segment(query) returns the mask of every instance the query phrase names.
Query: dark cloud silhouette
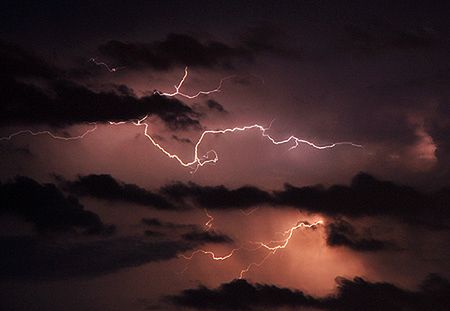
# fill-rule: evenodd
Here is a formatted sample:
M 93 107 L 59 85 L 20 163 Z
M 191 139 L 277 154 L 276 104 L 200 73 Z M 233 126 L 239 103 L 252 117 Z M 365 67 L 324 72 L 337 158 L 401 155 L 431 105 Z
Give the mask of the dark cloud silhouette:
M 437 179 L 439 185 L 442 183 L 450 187 L 450 139 L 449 141 L 450 133 L 450 106 L 449 102 L 450 94 L 446 96 L 438 101 L 435 113 L 435 117 L 427 119 L 426 126 L 432 136 L 437 148 L 436 151 L 436 156 L 438 160 L 438 165 L 432 177 L 434 184 Z M 446 79 L 445 86 L 447 88 L 450 79 Z
M 226 113 L 228 112 L 221 104 L 214 100 L 211 99 L 206 102 L 206 103 L 209 109 L 214 110 L 215 110 L 222 113 Z
M 193 231 L 186 233 L 182 235 L 182 238 L 186 240 L 186 241 L 204 243 L 217 243 L 221 244 L 226 243 L 232 243 L 233 239 L 226 235 L 221 233 L 219 233 L 212 231 L 207 231 L 193 230 Z
M 343 278 L 335 279 L 338 285 L 336 294 L 323 297 L 314 297 L 307 295 L 300 291 L 283 288 L 274 285 L 254 284 L 249 283 L 245 280 L 236 280 L 226 283 L 215 289 L 211 289 L 203 286 L 193 289 L 184 290 L 178 295 L 166 297 L 165 300 L 179 307 L 187 307 L 200 310 L 260 310 L 277 309 L 281 307 L 301 308 L 306 307 L 317 309 L 345 311 L 367 310 L 371 311 L 388 310 L 408 310 L 415 311 L 436 310 L 445 311 L 450 307 L 450 281 L 431 273 L 421 284 L 418 291 L 409 291 L 388 283 L 372 283 L 358 277 L 351 280 Z
M 268 193 L 255 187 L 246 186 L 236 189 L 229 190 L 224 186 L 201 186 L 191 182 L 186 184 L 182 183 L 176 183 L 165 186 L 161 189 L 161 193 L 177 201 L 182 201 L 187 198 L 192 198 L 202 207 L 218 209 L 247 208 L 259 204 L 267 203 L 272 201 L 271 195 Z
M 71 181 L 62 180 L 61 184 L 64 189 L 69 191 L 74 194 L 82 196 L 88 196 L 113 202 L 116 201 L 137 204 L 163 210 L 174 210 L 179 208 L 166 200 L 165 198 L 160 195 L 139 187 L 138 185 L 124 183 L 114 179 L 111 175 L 105 174 L 96 175 L 95 174 L 84 176 L 79 176 L 77 180 Z
M 285 39 L 286 32 L 270 22 L 263 22 L 250 28 L 240 36 L 241 45 L 245 46 L 256 54 L 263 53 L 295 61 L 303 60 L 303 55 L 302 51 L 294 48 L 287 47 L 281 39 Z
M 5 250 L 0 253 L 0 276 L 4 279 L 53 279 L 75 277 L 93 277 L 115 272 L 123 268 L 139 266 L 149 262 L 161 261 L 174 258 L 180 253 L 191 249 L 192 245 L 184 241 L 173 241 L 151 242 L 144 238 L 126 237 L 102 240 L 77 242 L 63 241 L 54 241 L 24 237 L 10 237 L 8 238 L 0 238 L 0 248 Z
M 143 218 L 141 221 L 143 224 L 151 228 L 151 230 L 146 230 L 145 235 L 149 231 L 148 235 L 151 236 L 155 233 L 157 234 L 161 234 L 160 230 L 171 235 L 175 234 L 184 240 L 190 243 L 199 245 L 209 243 L 225 244 L 226 243 L 233 243 L 233 239 L 226 234 L 220 233 L 213 231 L 207 231 L 203 230 L 200 226 L 193 224 L 187 224 L 168 222 L 162 221 L 156 218 Z M 157 233 L 154 229 L 158 229 Z
M 142 42 L 125 42 L 114 40 L 109 41 L 99 46 L 98 50 L 103 56 L 108 58 L 115 63 L 128 68 L 142 68 L 146 67 L 162 71 L 168 70 L 175 66 L 184 66 L 210 68 L 219 67 L 224 68 L 228 68 L 232 67 L 234 63 L 241 61 L 247 62 L 253 60 L 258 53 L 269 53 L 277 56 L 297 59 L 299 52 L 284 48 L 277 39 L 282 32 L 267 24 L 251 28 L 242 36 L 239 41 L 233 44 L 229 44 L 213 40 L 201 40 L 191 35 L 174 33 L 168 34 L 164 40 L 158 40 L 146 43 Z
M 286 185 L 284 191 L 274 192 L 275 204 L 294 206 L 312 212 L 318 212 L 333 216 L 343 215 L 352 217 L 371 216 L 390 216 L 402 222 L 428 225 L 436 228 L 445 227 L 450 215 L 449 210 L 445 209 L 435 194 L 426 194 L 407 186 L 398 185 L 387 181 L 381 181 L 365 173 L 359 173 L 353 178 L 350 186 L 332 186 L 327 189 L 321 186 L 299 188 L 291 185 Z
M 356 251 L 366 252 L 367 251 L 377 251 L 389 249 L 392 247 L 392 243 L 372 238 L 372 237 L 361 236 L 350 223 L 341 219 L 335 222 L 327 224 L 327 236 L 326 240 L 328 246 L 344 246 Z
M 172 230 L 173 229 L 182 229 L 197 230 L 199 226 L 192 224 L 184 224 L 169 222 L 162 221 L 156 218 L 142 218 L 141 222 L 146 225 L 152 227 L 156 228 Z
M 0 40 L 0 66 L 2 69 L 0 72 L 0 77 L 8 77 L 17 76 L 26 78 L 27 77 L 56 78 L 56 75 L 60 73 L 57 69 L 46 62 L 29 50 L 23 49 L 17 45 Z
M 0 184 L 0 200 L 2 203 L 0 209 L 0 214 L 9 214 L 16 215 L 25 221 L 32 223 L 39 233 L 64 232 L 76 232 L 80 231 L 89 234 L 108 234 L 114 232 L 114 227 L 104 224 L 98 215 L 85 209 L 74 196 L 66 196 L 52 184 L 41 184 L 27 177 L 16 177 L 16 179 Z
M 190 139 L 177 136 L 178 135 L 172 135 L 172 139 L 176 141 L 181 143 L 192 144 L 192 141 Z
M 285 288 L 280 288 L 272 285 L 251 284 L 244 280 L 235 280 L 231 282 L 223 284 L 217 289 L 212 289 L 202 286 L 195 289 L 184 289 L 180 295 L 167 297 L 167 300 L 176 305 L 182 307 L 188 307 L 201 310 L 248 310 L 260 308 L 266 308 L 264 309 L 279 307 L 311 306 L 315 303 L 315 299 L 306 295 L 299 291 L 295 291 Z
M 367 23 L 363 26 L 354 24 L 344 26 L 346 36 L 343 44 L 345 44 L 352 50 L 367 54 L 371 54 L 394 50 L 413 50 L 435 48 L 443 43 L 443 41 L 436 32 L 426 28 L 406 29 L 398 28 L 391 24 L 379 21 L 375 21 L 371 23 Z
M 200 123 L 196 118 L 197 114 L 189 107 L 177 99 L 169 98 L 155 94 L 138 98 L 132 95 L 126 94 L 120 95 L 115 92 L 95 92 L 79 84 L 66 80 L 53 81 L 49 92 L 32 84 L 21 82 L 11 79 L 1 79 L 0 90 L 4 97 L 5 103 L 0 109 L 1 113 L 0 122 L 4 125 L 8 125 L 24 123 L 31 124 L 47 124 L 60 127 L 79 123 L 116 121 L 138 119 L 148 114 L 160 117 L 170 129 L 174 130 L 190 128 L 201 129 Z M 47 93 L 52 91 L 53 95 Z
M 34 155 L 29 146 L 23 146 L 17 147 L 11 142 L 7 142 L 0 145 L 0 155 L 4 156 L 7 155 L 18 155 L 23 157 L 30 158 L 34 157 Z
M 153 237 L 157 238 L 165 236 L 165 234 L 157 231 L 149 230 L 145 230 L 144 233 L 145 236 L 149 237 Z
M 215 66 L 227 67 L 231 66 L 231 62 L 236 59 L 249 58 L 252 56 L 250 51 L 240 47 L 232 47 L 217 41 L 211 41 L 203 42 L 189 35 L 183 34 L 169 34 L 165 40 L 151 42 L 151 43 L 111 41 L 107 42 L 99 47 L 99 52 L 103 55 L 111 59 L 116 63 L 131 68 L 149 67 L 156 70 L 167 70 L 176 65 L 198 67 L 217 67 Z
M 62 73 L 36 56 L 17 47 L 0 42 L 0 48 L 1 64 L 5 66 L 0 75 L 0 91 L 3 103 L 0 108 L 0 121 L 1 125 L 34 124 L 47 124 L 61 127 L 74 124 L 90 122 L 101 122 L 127 120 L 141 118 L 146 115 L 155 115 L 161 118 L 169 128 L 173 130 L 191 128 L 198 129 L 202 127 L 197 119 L 198 114 L 179 100 L 154 94 L 142 97 L 136 97 L 131 89 L 123 85 L 116 86 L 110 91 L 94 91 L 85 86 L 61 77 Z
M 379 180 L 372 176 L 365 173 L 359 173 L 352 180 L 350 186 L 336 185 L 326 188 L 322 186 L 312 186 L 298 187 L 287 184 L 282 191 L 268 192 L 255 187 L 247 186 L 234 189 L 229 189 L 224 186 L 202 186 L 192 183 L 175 183 L 161 188 L 161 193 L 175 201 L 186 203 L 186 199 L 192 199 L 199 207 L 215 209 L 244 209 L 263 204 L 273 206 L 285 206 L 294 207 L 308 212 L 324 214 L 330 216 L 346 216 L 351 217 L 374 216 L 389 216 L 405 223 L 425 225 L 435 229 L 448 228 L 448 222 L 450 218 L 449 201 L 449 189 L 444 189 L 438 192 L 430 193 L 424 193 L 407 186 L 399 185 L 391 182 Z

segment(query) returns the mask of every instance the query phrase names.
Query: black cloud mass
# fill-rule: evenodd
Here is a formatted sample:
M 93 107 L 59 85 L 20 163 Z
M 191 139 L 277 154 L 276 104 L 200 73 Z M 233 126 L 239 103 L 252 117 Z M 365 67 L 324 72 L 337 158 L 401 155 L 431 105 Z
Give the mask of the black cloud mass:
M 72 196 L 66 196 L 53 184 L 41 184 L 27 177 L 18 177 L 13 180 L 0 184 L 0 201 L 2 202 L 0 210 L 2 214 L 16 215 L 25 221 L 33 224 L 37 231 L 41 233 L 62 232 L 76 232 L 80 230 L 85 233 L 90 234 L 106 234 L 114 232 L 114 227 L 106 225 L 102 222 L 99 216 L 92 212 L 85 210 L 76 198 Z
M 108 91 L 96 92 L 83 85 L 63 77 L 62 71 L 49 65 L 38 57 L 16 46 L 0 42 L 0 66 L 5 69 L 0 72 L 0 94 L 2 94 L 2 103 L 0 107 L 0 124 L 5 125 L 36 124 L 44 124 L 61 127 L 80 123 L 116 121 L 138 119 L 146 115 L 155 115 L 159 117 L 173 130 L 191 128 L 197 129 L 201 128 L 197 115 L 191 108 L 177 99 L 165 97 L 155 94 L 138 98 L 130 91 L 124 92 Z
M 185 184 L 177 183 L 163 187 L 160 192 L 177 201 L 182 201 L 187 198 L 191 198 L 202 207 L 214 209 L 225 209 L 248 208 L 263 204 L 271 206 L 288 206 L 312 213 L 320 213 L 330 216 L 345 216 L 352 217 L 375 216 L 388 216 L 405 223 L 425 225 L 437 229 L 448 228 L 448 221 L 450 217 L 449 204 L 449 189 L 444 189 L 431 193 L 424 193 L 407 186 L 399 185 L 391 182 L 379 180 L 367 173 L 360 173 L 353 178 L 350 186 L 336 185 L 326 188 L 322 186 L 313 186 L 297 187 L 286 183 L 284 190 L 272 192 L 268 192 L 255 187 L 247 186 L 235 189 L 229 189 L 224 186 L 202 186 L 192 183 Z
M 141 188 L 137 185 L 120 182 L 115 179 L 110 175 L 105 174 L 97 175 L 92 174 L 87 176 L 79 176 L 77 180 L 73 181 L 61 181 L 63 188 L 79 196 L 88 196 L 109 201 L 116 201 L 137 204 L 163 210 L 171 210 L 178 209 L 180 208 L 169 202 L 162 196 L 145 189 Z
M 278 287 L 274 285 L 254 284 L 249 283 L 245 280 L 237 280 L 223 284 L 218 289 L 212 289 L 202 286 L 195 289 L 184 290 L 180 295 L 167 297 L 168 301 L 178 306 L 194 308 L 200 310 L 260 310 L 284 307 L 296 308 L 307 307 L 324 310 L 354 311 L 359 310 L 377 311 L 382 310 L 390 311 L 401 310 L 421 311 L 430 310 L 442 311 L 446 310 L 450 304 L 450 281 L 431 273 L 420 285 L 418 291 L 408 291 L 389 283 L 372 283 L 356 276 L 353 280 L 342 278 L 336 278 L 337 286 L 336 294 L 323 297 L 315 297 L 307 295 L 300 291 Z

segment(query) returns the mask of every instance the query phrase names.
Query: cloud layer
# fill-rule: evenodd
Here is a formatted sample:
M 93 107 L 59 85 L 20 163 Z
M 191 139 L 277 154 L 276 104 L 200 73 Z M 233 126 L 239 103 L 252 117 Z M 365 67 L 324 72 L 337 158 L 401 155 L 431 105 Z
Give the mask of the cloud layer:
M 274 285 L 256 284 L 249 283 L 245 280 L 236 280 L 226 283 L 215 289 L 211 289 L 203 286 L 193 289 L 184 290 L 178 295 L 167 297 L 166 300 L 177 306 L 193 308 L 199 310 L 262 310 L 277 309 L 283 307 L 297 308 L 308 307 L 316 309 L 346 311 L 367 310 L 371 311 L 388 310 L 407 310 L 416 311 L 435 310 L 444 311 L 450 307 L 450 282 L 442 277 L 432 274 L 427 277 L 420 285 L 417 291 L 406 290 L 389 283 L 373 283 L 357 277 L 352 280 L 343 278 L 336 279 L 338 285 L 336 294 L 323 297 L 315 297 L 307 295 L 300 291 L 279 287 Z

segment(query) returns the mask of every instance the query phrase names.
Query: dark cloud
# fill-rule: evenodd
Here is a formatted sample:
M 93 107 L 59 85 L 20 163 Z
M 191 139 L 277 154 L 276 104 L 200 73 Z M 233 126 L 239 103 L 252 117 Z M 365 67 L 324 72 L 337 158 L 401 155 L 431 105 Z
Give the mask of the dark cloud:
M 218 111 L 219 112 L 223 113 L 227 113 L 227 111 L 221 104 L 214 100 L 211 99 L 206 102 L 206 103 L 209 109 Z
M 55 126 L 65 126 L 79 123 L 117 121 L 141 118 L 146 115 L 156 115 L 162 119 L 170 129 L 174 130 L 190 128 L 201 129 L 200 123 L 196 118 L 196 113 L 189 107 L 177 99 L 169 98 L 155 94 L 138 98 L 131 95 L 120 95 L 113 91 L 109 92 L 95 92 L 79 84 L 67 80 L 53 81 L 51 87 L 50 93 L 32 84 L 21 82 L 11 79 L 1 79 L 0 90 L 4 97 L 4 103 L 1 107 L 1 113 L 0 122 L 4 125 L 11 125 L 24 123 L 29 124 L 47 124 Z
M 185 241 L 172 241 L 150 242 L 143 238 L 127 237 L 93 241 L 76 242 L 64 241 L 53 241 L 23 237 L 12 237 L 8 238 L 0 238 L 0 248 L 5 251 L 0 252 L 0 276 L 4 279 L 51 279 L 75 277 L 93 277 L 115 272 L 124 268 L 139 266 L 149 262 L 162 261 L 174 258 L 180 253 L 193 248 Z
M 228 189 L 224 186 L 201 186 L 191 182 L 187 184 L 181 183 L 176 183 L 166 186 L 161 189 L 161 192 L 171 198 L 178 201 L 182 201 L 187 198 L 191 198 L 195 200 L 197 204 L 203 207 L 218 209 L 247 208 L 259 204 L 267 203 L 272 201 L 271 195 L 268 193 L 255 187 L 246 186 L 236 189 Z
M 390 216 L 402 222 L 428 225 L 436 228 L 445 227 L 450 215 L 448 209 L 444 208 L 444 202 L 440 202 L 435 194 L 426 194 L 407 186 L 399 185 L 386 181 L 381 181 L 365 173 L 360 173 L 353 178 L 350 186 L 343 186 L 337 185 L 326 188 L 319 186 L 299 188 L 291 185 L 286 185 L 284 190 L 275 192 L 274 196 L 276 204 L 298 207 L 307 211 L 322 213 L 333 216 L 348 216 L 352 217 L 371 216 Z
M 269 22 L 263 22 L 255 26 L 251 27 L 241 35 L 240 40 L 241 44 L 255 53 L 264 53 L 276 56 L 284 59 L 288 59 L 296 61 L 303 60 L 303 54 L 300 50 L 288 47 L 286 45 L 282 39 L 286 39 L 286 34 L 284 30 Z
M 392 243 L 372 238 L 372 237 L 361 236 L 361 234 L 357 233 L 354 227 L 349 223 L 341 219 L 333 223 L 327 224 L 327 236 L 326 240 L 328 246 L 344 246 L 356 251 L 366 252 L 367 251 L 377 251 L 389 249 L 392 247 Z
M 165 234 L 157 231 L 149 230 L 145 230 L 144 233 L 145 236 L 149 237 L 153 237 L 157 238 L 165 236 Z
M 172 135 L 172 139 L 178 142 L 188 144 L 192 144 L 192 141 L 190 139 L 177 136 L 178 135 Z
M 404 29 L 396 27 L 391 24 L 379 21 L 375 21 L 364 25 L 358 25 L 354 24 L 345 26 L 346 37 L 343 43 L 353 50 L 367 54 L 371 54 L 395 50 L 413 50 L 434 48 L 442 45 L 443 41 L 435 31 L 426 28 Z
M 237 59 L 247 59 L 252 57 L 251 51 L 241 47 L 233 47 L 217 41 L 207 41 L 203 42 L 192 36 L 184 34 L 169 34 L 164 40 L 151 42 L 152 43 L 111 41 L 105 43 L 99 46 L 99 51 L 102 55 L 111 59 L 116 63 L 131 68 L 149 67 L 156 70 L 167 70 L 176 65 L 198 67 L 230 67 L 232 62 Z
M 91 174 L 93 175 L 79 176 L 77 180 L 73 181 L 62 181 L 62 185 L 64 189 L 69 191 L 74 194 L 82 196 L 88 196 L 113 202 L 115 201 L 142 205 L 163 210 L 171 210 L 178 209 L 178 207 L 169 202 L 163 197 L 148 190 L 141 188 L 134 184 L 129 184 L 116 180 L 111 175 L 103 174 L 99 175 Z
M 27 177 L 16 177 L 16 179 L 0 184 L 0 200 L 2 203 L 0 209 L 0 213 L 4 215 L 9 214 L 16 215 L 24 220 L 33 224 L 37 231 L 41 233 L 60 232 L 76 232 L 80 231 L 89 234 L 105 234 L 112 233 L 114 228 L 103 223 L 98 215 L 85 209 L 74 196 L 66 196 L 52 184 L 41 184 Z
M 168 234 L 176 235 L 188 242 L 199 245 L 209 243 L 223 244 L 228 243 L 233 243 L 233 239 L 226 234 L 220 233 L 213 231 L 204 231 L 200 226 L 193 224 L 187 224 L 177 223 L 162 221 L 156 218 L 143 218 L 141 222 L 153 230 L 146 230 L 145 234 L 149 231 L 149 235 L 151 236 L 155 233 L 160 235 L 162 231 Z M 154 229 L 158 229 L 157 233 Z
M 1 125 L 34 124 L 47 124 L 60 127 L 75 124 L 89 122 L 101 122 L 127 120 L 141 118 L 146 115 L 155 115 L 159 117 L 173 130 L 190 128 L 201 129 L 200 123 L 197 119 L 198 115 L 191 108 L 175 98 L 170 98 L 154 94 L 142 97 L 136 97 L 131 89 L 123 85 L 115 86 L 113 90 L 96 92 L 81 84 L 62 78 L 60 72 L 49 66 L 41 59 L 17 47 L 12 48 L 8 45 L 0 42 L 0 54 L 6 69 L 0 73 L 0 91 L 3 103 L 0 108 L 0 121 Z
M 438 101 L 434 117 L 426 119 L 426 126 L 436 145 L 436 156 L 438 160 L 438 166 L 433 175 L 433 179 L 450 187 L 450 111 L 450 101 L 449 103 L 450 96 L 446 96 Z M 446 82 L 446 88 L 450 80 L 450 79 Z
M 314 297 L 307 295 L 300 291 L 283 288 L 273 285 L 251 284 L 244 280 L 236 280 L 226 283 L 215 289 L 211 289 L 203 286 L 193 289 L 184 290 L 180 295 L 166 297 L 166 301 L 180 307 L 187 307 L 202 310 L 260 310 L 277 309 L 283 307 L 298 308 L 307 307 L 317 309 L 344 311 L 366 310 L 371 311 L 388 310 L 409 310 L 414 311 L 437 310 L 447 310 L 450 306 L 450 282 L 437 275 L 431 274 L 423 281 L 417 291 L 409 291 L 388 283 L 372 283 L 358 277 L 351 280 L 343 278 L 336 279 L 338 285 L 336 294 L 323 297 Z
M 191 35 L 175 33 L 168 34 L 165 39 L 146 43 L 142 42 L 125 42 L 112 40 L 100 45 L 98 49 L 101 54 L 120 66 L 125 66 L 129 68 L 140 68 L 147 67 L 157 70 L 168 70 L 175 66 L 184 66 L 210 68 L 231 68 L 237 62 L 248 62 L 254 59 L 257 54 L 264 53 L 295 60 L 300 58 L 300 52 L 283 46 L 279 38 L 283 36 L 283 32 L 272 25 L 266 23 L 247 30 L 237 42 L 230 44 L 213 40 L 202 40 Z
M 255 308 L 263 308 L 265 309 L 286 306 L 290 307 L 301 306 L 312 306 L 315 302 L 314 298 L 306 295 L 299 291 L 295 291 L 285 288 L 281 288 L 274 286 L 257 284 L 253 285 L 244 280 L 235 280 L 231 282 L 223 284 L 217 289 L 212 289 L 202 286 L 195 289 L 188 289 L 183 291 L 180 295 L 166 298 L 174 304 L 181 307 L 188 307 L 203 310 L 249 310 Z
M 0 40 L 0 66 L 2 69 L 0 73 L 0 77 L 7 77 L 16 76 L 25 78 L 29 77 L 52 78 L 56 78 L 56 75 L 59 73 L 57 69 L 46 62 L 32 52 L 10 43 L 4 42 Z
M 13 143 L 9 142 L 7 142 L 0 145 L 0 155 L 17 155 L 22 156 L 28 158 L 34 157 L 34 155 L 29 146 L 24 146 L 16 147 Z
M 232 243 L 233 239 L 226 235 L 221 233 L 219 233 L 212 231 L 205 231 L 195 230 L 190 232 L 189 232 L 182 235 L 182 238 L 186 240 L 186 241 L 204 243 L 217 243 L 221 244 L 226 243 Z
M 280 191 L 268 192 L 255 187 L 247 186 L 234 189 L 229 189 L 224 186 L 202 186 L 192 183 L 177 183 L 161 187 L 161 193 L 173 200 L 185 203 L 187 199 L 192 199 L 199 207 L 215 209 L 233 209 L 250 208 L 256 205 L 264 204 L 274 206 L 289 206 L 313 213 L 319 213 L 331 216 L 361 217 L 366 216 L 389 216 L 405 223 L 425 225 L 435 229 L 448 228 L 448 221 L 450 217 L 448 188 L 438 192 L 430 193 L 424 193 L 408 186 L 398 185 L 392 182 L 379 180 L 365 173 L 359 173 L 352 180 L 350 186 L 336 185 L 326 188 L 322 186 L 312 186 L 298 187 L 286 184 L 284 189 Z
M 197 230 L 199 226 L 192 224 L 184 224 L 169 222 L 162 221 L 156 218 L 142 218 L 141 222 L 146 225 L 152 227 L 156 228 L 172 230 L 173 229 L 182 229 Z

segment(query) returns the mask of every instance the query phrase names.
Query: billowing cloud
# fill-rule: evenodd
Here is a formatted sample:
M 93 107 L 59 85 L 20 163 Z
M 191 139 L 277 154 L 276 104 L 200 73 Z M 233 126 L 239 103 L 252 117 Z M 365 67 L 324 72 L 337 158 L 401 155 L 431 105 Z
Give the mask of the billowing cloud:
M 179 254 L 194 247 L 185 241 L 148 241 L 144 238 L 126 237 L 92 241 L 53 241 L 24 237 L 8 237 L 0 239 L 0 249 L 9 250 L 0 253 L 0 274 L 3 279 L 53 279 L 73 277 L 93 277 L 115 272 L 123 268 L 139 266 L 146 263 L 166 260 L 174 258 Z
M 154 94 L 142 97 L 136 97 L 131 89 L 125 86 L 118 86 L 110 91 L 95 91 L 79 83 L 63 78 L 61 71 L 48 65 L 44 61 L 30 53 L 24 51 L 18 47 L 14 47 L 0 42 L 0 53 L 3 57 L 1 63 L 5 65 L 6 70 L 0 72 L 0 92 L 2 96 L 3 104 L 0 108 L 0 124 L 5 125 L 30 124 L 46 124 L 60 127 L 79 123 L 117 121 L 123 120 L 138 119 L 146 115 L 156 115 L 164 121 L 167 126 L 173 130 L 190 128 L 201 129 L 196 112 L 179 100 Z
M 176 235 L 188 242 L 198 244 L 204 244 L 211 243 L 220 244 L 233 243 L 233 239 L 224 233 L 220 233 L 215 231 L 204 231 L 200 226 L 193 224 L 189 224 L 177 223 L 162 221 L 156 218 L 143 218 L 141 221 L 143 224 L 151 228 L 151 230 L 146 230 L 145 234 L 149 236 L 156 236 L 159 234 L 167 234 Z
M 376 239 L 369 236 L 362 235 L 356 232 L 356 229 L 348 222 L 344 220 L 340 219 L 335 222 L 327 224 L 327 236 L 326 240 L 328 246 L 340 246 L 347 247 L 355 251 L 359 251 L 363 252 L 370 251 L 378 251 L 388 249 L 390 249 L 393 245 L 389 242 Z
M 140 187 L 134 184 L 130 184 L 118 181 L 110 175 L 104 174 L 97 175 L 95 174 L 84 176 L 79 176 L 77 180 L 73 181 L 62 181 L 63 188 L 74 194 L 81 196 L 88 196 L 113 202 L 115 201 L 129 203 L 137 204 L 162 210 L 174 210 L 179 208 L 168 201 L 160 195 Z
M 193 224 L 187 224 L 177 223 L 162 221 L 156 218 L 142 218 L 141 222 L 145 225 L 155 228 L 166 229 L 170 230 L 175 229 L 186 229 L 195 230 L 199 227 L 198 226 Z
M 207 231 L 193 230 L 195 231 L 188 232 L 182 235 L 183 236 L 181 237 L 187 241 L 203 243 L 216 243 L 220 244 L 227 243 L 232 243 L 233 241 L 230 237 L 224 234 L 215 232 L 216 231 Z
M 104 224 L 98 215 L 90 211 L 85 210 L 75 197 L 71 196 L 66 196 L 53 184 L 41 184 L 30 178 L 26 177 L 18 177 L 13 180 L 0 184 L 0 199 L 2 203 L 0 209 L 0 213 L 4 215 L 9 214 L 15 215 L 32 224 L 38 232 L 42 233 L 59 232 L 76 232 L 81 231 L 88 234 L 106 234 L 114 232 L 114 227 Z
M 148 67 L 158 70 L 167 70 L 175 65 L 205 67 L 214 67 L 218 66 L 227 67 L 231 66 L 231 62 L 236 59 L 249 58 L 252 56 L 251 51 L 241 47 L 233 47 L 217 41 L 207 41 L 203 42 L 189 35 L 183 34 L 169 34 L 165 40 L 150 42 L 151 43 L 133 42 L 109 41 L 98 47 L 101 54 L 114 60 L 114 62 L 122 66 L 133 67 Z
M 191 198 L 202 207 L 217 209 L 247 208 L 259 204 L 270 203 L 272 199 L 270 194 L 255 187 L 247 186 L 241 187 L 237 189 L 229 189 L 224 186 L 201 186 L 194 183 L 175 183 L 170 185 L 165 186 L 161 189 L 161 193 L 177 201 L 182 201 L 187 198 Z
M 206 102 L 207 107 L 212 110 L 215 110 L 222 113 L 227 113 L 227 111 L 221 104 L 214 100 L 211 99 Z
M 211 289 L 204 286 L 193 289 L 186 289 L 178 295 L 166 297 L 166 301 L 180 307 L 187 307 L 199 310 L 271 310 L 283 307 L 298 308 L 307 307 L 315 309 L 346 311 L 361 310 L 409 310 L 413 311 L 438 310 L 447 310 L 450 306 L 450 281 L 432 273 L 421 283 L 417 291 L 406 290 L 389 283 L 380 282 L 372 283 L 356 276 L 353 280 L 337 277 L 337 290 L 335 294 L 323 297 L 315 297 L 307 295 L 300 291 L 279 287 L 274 285 L 256 284 L 249 283 L 245 280 L 236 280 L 226 283 L 215 289 Z
M 448 209 L 448 189 L 433 193 L 424 193 L 408 186 L 398 185 L 392 182 L 378 180 L 374 177 L 365 173 L 359 173 L 352 180 L 350 186 L 336 185 L 326 188 L 322 186 L 313 186 L 297 187 L 286 183 L 284 190 L 270 192 L 251 186 L 246 186 L 235 189 L 229 189 L 224 186 L 202 186 L 192 183 L 177 183 L 161 187 L 161 193 L 175 201 L 182 202 L 189 198 L 194 200 L 196 204 L 203 208 L 220 209 L 234 209 L 249 208 L 259 205 L 294 207 L 307 212 L 324 214 L 330 216 L 346 216 L 351 217 L 374 216 L 389 216 L 401 222 L 426 225 L 436 229 L 449 227 L 447 223 L 450 217 Z
M 150 42 L 124 42 L 116 40 L 109 41 L 99 46 L 98 50 L 105 57 L 109 58 L 115 63 L 128 68 L 149 68 L 162 71 L 168 70 L 175 66 L 184 66 L 210 68 L 218 67 L 221 68 L 228 68 L 233 67 L 234 63 L 243 61 L 247 62 L 253 60 L 258 53 L 267 53 L 281 57 L 287 57 L 293 59 L 299 59 L 299 52 L 285 48 L 276 40 L 282 33 L 270 25 L 266 24 L 249 29 L 237 42 L 229 44 L 215 40 L 202 40 L 191 35 L 186 34 L 174 33 L 168 34 L 166 38 L 162 40 L 157 40 Z
M 343 43 L 347 45 L 352 50 L 367 54 L 372 54 L 395 50 L 417 50 L 434 48 L 443 43 L 443 42 L 436 32 L 430 29 L 423 28 L 409 29 L 404 29 L 396 27 L 392 24 L 384 23 L 380 21 L 373 21 L 375 22 L 365 24 L 364 27 L 355 24 L 351 25 L 346 25 L 345 30 L 346 37 Z

